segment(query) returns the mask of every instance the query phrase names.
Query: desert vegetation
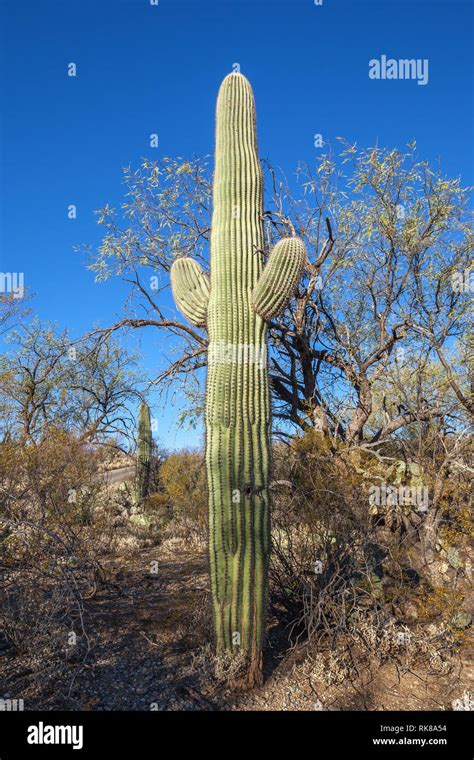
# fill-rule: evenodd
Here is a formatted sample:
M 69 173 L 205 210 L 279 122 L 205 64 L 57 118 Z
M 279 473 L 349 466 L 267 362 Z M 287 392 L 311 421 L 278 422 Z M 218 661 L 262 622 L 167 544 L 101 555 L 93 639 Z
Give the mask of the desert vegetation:
M 267 162 L 263 164 L 267 191 L 258 206 L 252 189 L 262 184 L 252 129 L 241 135 L 251 166 L 236 198 L 225 195 L 237 176 L 226 152 L 227 126 L 218 139 L 212 220 L 212 179 L 206 159 L 165 158 L 125 169 L 126 198 L 120 210 L 106 206 L 97 213 L 105 234 L 99 250 L 86 249 L 88 265 L 100 282 L 116 276 L 129 284 L 123 319 L 73 340 L 57 325 L 43 324 L 29 312 L 35 303 L 2 298 L 0 326 L 10 345 L 0 362 L 0 611 L 1 697 L 25 700 L 26 707 L 99 710 L 366 709 L 468 709 L 472 704 L 469 651 L 472 602 L 472 339 L 469 317 L 472 244 L 467 189 L 418 158 L 415 143 L 404 152 L 377 147 L 366 150 L 342 141 L 340 151 L 326 153 L 314 167 L 299 165 L 291 182 Z M 169 452 L 153 433 L 150 415 L 178 391 L 186 401 L 181 425 L 207 425 L 203 446 Z M 143 379 L 138 358 L 122 345 L 128 333 L 147 327 L 154 329 L 168 358 L 153 377 Z M 219 371 L 213 350 L 219 339 L 235 345 L 247 335 L 269 352 L 264 370 L 246 361 L 234 377 L 227 359 Z M 231 75 L 221 117 L 247 109 L 253 126 L 251 93 L 241 76 Z M 242 255 L 242 247 L 224 248 L 232 226 L 256 243 L 229 275 L 228 255 Z M 169 305 L 170 282 L 183 319 Z

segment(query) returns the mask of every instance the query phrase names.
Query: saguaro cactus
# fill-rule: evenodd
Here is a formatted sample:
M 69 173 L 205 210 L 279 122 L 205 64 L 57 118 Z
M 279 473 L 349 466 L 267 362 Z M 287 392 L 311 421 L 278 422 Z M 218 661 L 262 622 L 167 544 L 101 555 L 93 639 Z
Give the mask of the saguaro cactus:
M 248 685 L 260 684 L 262 677 L 262 655 L 270 546 L 270 509 L 269 486 L 271 414 L 267 365 L 266 322 L 287 305 L 302 273 L 306 257 L 305 245 L 296 237 L 281 240 L 276 244 L 264 268 L 263 199 L 263 179 L 257 151 L 255 106 L 252 89 L 244 76 L 233 72 L 224 79 L 217 99 L 215 163 L 211 241 L 210 278 L 192 258 L 180 258 L 172 265 L 171 278 L 175 302 L 188 319 L 198 326 L 206 326 L 209 338 L 206 408 L 206 456 L 209 497 L 210 570 L 217 649 L 236 653 L 244 652 L 248 661 Z
M 142 500 L 149 494 L 151 471 L 152 447 L 152 439 L 150 413 L 148 405 L 142 401 L 139 415 L 137 457 L 137 492 L 138 500 Z

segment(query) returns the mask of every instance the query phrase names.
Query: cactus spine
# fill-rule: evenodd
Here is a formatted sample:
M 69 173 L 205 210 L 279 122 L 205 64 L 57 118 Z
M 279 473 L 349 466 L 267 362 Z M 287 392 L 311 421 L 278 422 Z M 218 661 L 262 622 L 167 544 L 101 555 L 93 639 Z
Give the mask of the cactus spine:
M 149 495 L 151 475 L 152 445 L 151 423 L 149 407 L 146 403 L 142 402 L 140 408 L 138 430 L 137 461 L 137 495 L 139 502 Z
M 209 338 L 206 408 L 206 459 L 209 495 L 210 570 L 217 649 L 235 653 L 244 652 L 248 660 L 247 682 L 250 686 L 261 682 L 268 567 L 270 551 L 270 508 L 269 489 L 271 417 L 266 343 L 267 321 L 287 305 L 301 276 L 306 258 L 305 246 L 297 237 L 278 241 L 264 268 L 263 199 L 263 179 L 257 151 L 255 107 L 252 89 L 244 76 L 233 72 L 224 79 L 217 99 L 215 163 L 211 241 L 210 281 L 197 262 L 189 258 L 180 258 L 173 265 L 171 272 L 173 292 L 178 306 L 195 325 L 206 325 Z

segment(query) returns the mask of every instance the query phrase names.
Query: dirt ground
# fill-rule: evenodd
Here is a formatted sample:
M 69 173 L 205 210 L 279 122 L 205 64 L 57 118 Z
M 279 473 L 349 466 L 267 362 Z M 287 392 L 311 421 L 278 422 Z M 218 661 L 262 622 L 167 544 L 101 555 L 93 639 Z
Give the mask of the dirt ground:
M 110 560 L 105 566 L 107 581 L 87 603 L 91 649 L 86 661 L 71 662 L 57 677 L 44 681 L 37 668 L 8 653 L 4 657 L 3 673 L 6 679 L 0 688 L 0 696 L 24 699 L 26 709 L 53 709 L 107 711 L 126 710 L 453 710 L 453 700 L 462 698 L 472 686 L 473 667 L 461 658 L 452 664 L 451 671 L 444 675 L 426 669 L 405 671 L 395 664 L 359 669 L 357 676 L 329 686 L 311 672 L 311 664 L 300 650 L 285 651 L 283 633 L 276 625 L 270 626 L 264 686 L 251 692 L 232 692 L 219 678 L 212 663 L 212 637 L 209 610 L 207 560 L 204 553 L 193 553 L 178 543 L 150 549 L 126 560 Z

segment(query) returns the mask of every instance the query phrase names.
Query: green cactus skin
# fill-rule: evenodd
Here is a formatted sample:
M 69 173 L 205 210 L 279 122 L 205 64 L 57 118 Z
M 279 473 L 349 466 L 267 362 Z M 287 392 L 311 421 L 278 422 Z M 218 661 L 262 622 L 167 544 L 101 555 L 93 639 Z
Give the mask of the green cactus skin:
M 210 286 L 209 279 L 197 262 L 190 258 L 179 258 L 173 265 L 172 290 L 176 302 L 185 316 L 196 326 L 205 326 L 207 317 L 207 307 L 209 296 Z
M 152 439 L 150 413 L 148 405 L 142 401 L 139 415 L 137 457 L 137 492 L 138 500 L 140 501 L 149 496 L 151 469 L 152 447 Z
M 209 495 L 210 571 L 217 650 L 245 654 L 248 661 L 246 681 L 248 686 L 261 683 L 268 568 L 270 552 L 270 503 L 269 492 L 271 416 L 266 341 L 267 321 L 287 305 L 301 276 L 306 258 L 305 245 L 296 238 L 284 239 L 275 246 L 264 269 L 263 198 L 263 179 L 258 157 L 254 97 L 249 83 L 242 74 L 232 73 L 223 80 L 217 100 L 215 165 L 211 241 L 210 281 L 199 265 L 190 258 L 177 259 L 171 270 L 173 292 L 178 306 L 195 325 L 206 324 L 209 340 L 206 404 L 206 460 Z
M 299 238 L 287 238 L 279 241 L 275 246 L 264 270 L 253 292 L 253 300 L 254 308 L 263 319 L 268 320 L 277 315 L 286 306 L 288 299 L 288 289 L 292 295 L 295 290 L 301 277 L 302 271 L 306 257 L 306 248 Z

